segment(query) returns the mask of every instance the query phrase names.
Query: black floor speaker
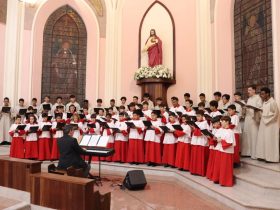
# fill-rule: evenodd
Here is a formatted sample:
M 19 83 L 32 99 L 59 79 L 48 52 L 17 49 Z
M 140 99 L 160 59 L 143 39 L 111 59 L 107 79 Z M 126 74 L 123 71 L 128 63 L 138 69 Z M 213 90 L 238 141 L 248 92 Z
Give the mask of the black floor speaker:
M 123 182 L 123 184 L 127 189 L 132 190 L 140 190 L 144 189 L 147 183 L 143 170 L 131 170 L 133 171 L 128 171 L 126 176 Z

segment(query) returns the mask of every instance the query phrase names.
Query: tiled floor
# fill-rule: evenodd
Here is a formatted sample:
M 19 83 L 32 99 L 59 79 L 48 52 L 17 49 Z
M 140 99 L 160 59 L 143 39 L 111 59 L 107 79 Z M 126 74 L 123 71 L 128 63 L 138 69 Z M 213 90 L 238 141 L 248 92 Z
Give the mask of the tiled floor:
M 9 207 L 12 206 L 13 206 L 20 203 L 20 201 L 15 200 L 11 199 L 3 198 L 5 197 L 0 197 L 0 209 L 4 209 Z
M 111 177 L 107 175 L 108 180 L 103 181 L 103 186 L 100 187 L 96 186 L 94 190 L 99 190 L 103 194 L 111 191 L 111 209 L 114 210 L 184 210 L 188 209 L 193 210 L 201 210 L 208 209 L 206 210 L 230 209 L 221 203 L 216 201 L 208 196 L 193 189 L 189 187 L 184 186 L 180 186 L 180 183 L 175 182 L 163 181 L 147 180 L 148 183 L 145 189 L 141 191 L 137 191 L 121 190 L 118 184 L 122 184 L 123 177 L 116 177 L 118 176 Z M 9 152 L 9 147 L 5 146 L 6 147 L 0 146 L 0 155 L 7 155 Z
M 117 184 L 121 184 L 122 178 L 114 177 L 108 178 L 112 181 L 104 181 L 102 187 L 95 187 L 95 190 L 99 190 L 101 194 L 102 193 L 111 192 L 112 199 L 111 202 L 111 209 L 116 210 L 183 210 L 187 209 L 194 210 L 202 210 L 206 209 L 208 210 L 231 209 L 226 206 L 212 199 L 208 196 L 186 186 L 182 187 L 176 182 L 149 181 L 145 189 L 140 191 L 121 190 Z

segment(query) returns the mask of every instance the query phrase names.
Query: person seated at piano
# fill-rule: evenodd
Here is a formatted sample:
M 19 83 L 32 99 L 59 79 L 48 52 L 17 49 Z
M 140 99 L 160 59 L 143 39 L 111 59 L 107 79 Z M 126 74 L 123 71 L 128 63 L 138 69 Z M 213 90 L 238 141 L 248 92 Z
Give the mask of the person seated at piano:
M 72 166 L 73 167 L 77 169 L 78 169 L 82 168 L 84 172 L 84 177 L 86 177 L 90 176 L 90 165 L 85 162 L 81 157 L 81 155 L 86 155 L 86 151 L 79 146 L 78 141 L 77 139 L 73 137 L 73 136 L 75 132 L 74 127 L 71 125 L 66 125 L 63 130 L 63 137 L 59 138 L 57 142 L 58 143 L 59 153 L 60 155 L 58 164 L 58 168 L 64 170 Z
M 79 139 L 79 138 L 85 131 L 85 129 L 83 123 L 80 119 L 80 118 L 79 114 L 76 113 L 75 112 L 71 118 L 70 125 L 72 125 L 74 130 L 74 132 L 73 137 L 77 139 Z
M 186 113 L 184 114 L 187 114 L 189 116 L 196 116 L 195 110 L 192 108 L 193 104 L 193 101 L 189 99 L 190 100 L 186 100 L 185 102 L 186 108 Z
M 144 114 L 144 118 L 143 116 L 142 120 L 151 120 L 151 116 L 152 110 L 149 109 L 149 106 L 148 102 L 143 102 L 142 104 L 143 106 L 142 111 Z

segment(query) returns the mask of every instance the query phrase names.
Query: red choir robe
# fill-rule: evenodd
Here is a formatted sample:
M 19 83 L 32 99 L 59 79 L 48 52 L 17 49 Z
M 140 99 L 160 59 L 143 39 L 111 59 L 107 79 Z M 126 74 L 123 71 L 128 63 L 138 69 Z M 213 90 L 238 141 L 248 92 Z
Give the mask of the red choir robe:
M 207 137 L 202 134 L 200 130 L 205 129 L 209 130 L 209 127 L 207 121 L 203 120 L 204 121 L 198 121 L 196 122 L 197 126 L 201 129 L 196 128 L 194 129 L 192 138 L 191 143 L 191 153 L 190 170 L 191 174 L 195 174 L 197 175 L 204 176 L 206 175 L 207 161 L 208 161 L 209 149 L 208 141 Z
M 230 116 L 231 118 L 231 123 L 230 128 L 233 130 L 235 138 L 234 157 L 234 163 L 236 164 L 240 164 L 240 140 L 241 128 L 239 120 L 239 116 L 236 114 L 232 116 Z
M 12 138 L 12 140 L 10 148 L 10 157 L 17 158 L 24 158 L 24 146 L 25 130 L 16 130 L 19 124 L 12 124 L 9 130 L 9 133 Z
M 170 132 L 171 133 L 165 133 L 164 135 L 163 144 L 163 148 L 162 163 L 166 166 L 176 167 L 175 166 L 176 146 L 177 142 L 177 137 L 175 137 L 174 133 Z M 165 125 L 169 128 L 170 131 L 174 131 L 174 129 L 172 125 L 179 124 L 176 122 L 170 122 Z
M 109 136 L 109 140 L 107 146 L 107 148 L 114 148 L 114 134 L 112 129 L 111 128 L 112 127 L 114 127 L 114 122 L 112 119 L 109 123 L 108 121 L 107 123 L 110 128 L 102 130 L 102 135 L 105 136 Z M 112 161 L 112 156 L 108 156 L 110 157 L 102 158 L 101 159 L 101 160 Z
M 128 149 L 127 162 L 132 163 L 144 163 L 144 142 L 143 138 L 144 126 L 143 122 L 140 120 L 132 120 L 129 122 L 133 122 L 137 128 L 130 128 L 129 131 L 129 144 Z
M 235 140 L 234 133 L 231 129 L 227 129 L 221 128 L 216 134 L 218 141 L 218 143 L 216 147 L 216 152 L 215 156 L 213 174 L 211 180 L 223 186 L 229 186 L 227 187 L 233 186 L 233 160 L 234 152 Z
M 58 146 L 57 141 L 59 137 L 60 139 L 63 135 L 63 131 L 62 130 L 58 130 L 56 129 L 57 123 L 58 122 L 53 122 L 52 128 L 51 133 L 52 131 L 52 141 L 51 156 L 51 160 L 58 160 L 60 155 Z
M 44 126 L 45 125 L 53 125 L 49 122 L 40 122 L 39 125 L 40 133 L 38 141 L 38 153 L 39 151 L 38 159 L 42 161 L 46 160 L 50 160 L 51 158 L 51 132 L 49 131 L 42 131 L 42 129 Z
M 115 142 L 114 144 L 115 152 L 113 156 L 113 161 L 117 162 L 121 162 L 123 163 L 127 161 L 128 143 L 128 131 L 127 126 L 124 119 L 120 121 L 118 121 L 115 123 L 115 127 L 119 129 L 120 132 L 116 132 L 115 135 Z
M 28 123 L 25 129 L 26 134 L 25 149 L 25 158 L 30 159 L 37 159 L 38 157 L 38 133 L 30 133 L 29 131 L 31 127 L 34 127 L 39 125 L 37 124 L 32 124 Z
M 209 139 L 209 156 L 207 164 L 206 177 L 211 180 L 213 173 L 214 165 L 216 150 L 215 148 L 217 144 L 217 141 L 213 138 L 215 138 L 215 134 L 217 133 L 220 128 L 216 129 L 215 128 L 212 131 L 212 135 L 213 133 L 214 137 Z
M 189 170 L 191 153 L 191 130 L 190 126 L 185 124 L 181 124 L 181 126 L 183 129 L 182 131 L 178 130 L 177 130 L 173 133 L 178 137 L 175 163 L 175 167 L 185 170 Z
M 156 119 L 158 120 L 151 120 L 152 125 L 156 128 L 154 129 L 148 129 L 146 130 L 144 139 L 145 143 L 145 162 L 155 164 L 161 164 L 161 132 L 159 128 L 162 124 L 160 119 Z

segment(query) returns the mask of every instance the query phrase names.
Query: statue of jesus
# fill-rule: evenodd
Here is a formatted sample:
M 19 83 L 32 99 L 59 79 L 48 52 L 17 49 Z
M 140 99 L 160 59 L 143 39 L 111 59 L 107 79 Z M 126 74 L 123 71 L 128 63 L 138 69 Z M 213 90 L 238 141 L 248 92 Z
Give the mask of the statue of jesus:
M 150 35 L 146 42 L 143 50 L 144 52 L 148 52 L 148 63 L 149 67 L 153 67 L 157 65 L 161 65 L 162 63 L 162 42 L 158 36 L 157 37 L 155 29 L 150 30 Z

